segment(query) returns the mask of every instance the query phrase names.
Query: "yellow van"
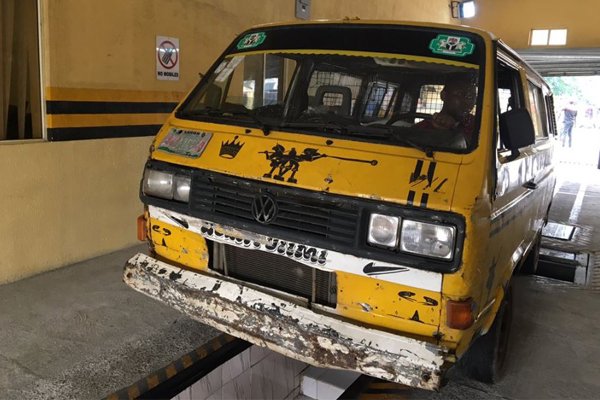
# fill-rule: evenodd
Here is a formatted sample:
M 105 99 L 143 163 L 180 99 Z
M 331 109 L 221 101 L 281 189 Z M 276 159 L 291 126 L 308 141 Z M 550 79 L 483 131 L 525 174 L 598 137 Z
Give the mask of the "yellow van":
M 462 26 L 374 21 L 340 21 L 261 26 L 241 33 L 169 118 L 153 142 L 140 187 L 146 214 L 138 220 L 139 235 L 150 243 L 150 254 L 136 254 L 125 266 L 124 279 L 131 287 L 170 305 L 200 321 L 232 335 L 314 365 L 350 370 L 424 389 L 439 389 L 444 372 L 460 359 L 476 379 L 491 382 L 499 378 L 505 353 L 511 314 L 511 278 L 517 270 L 534 273 L 542 228 L 546 220 L 555 182 L 552 161 L 555 126 L 551 93 L 543 79 L 522 61 L 516 53 L 487 32 Z

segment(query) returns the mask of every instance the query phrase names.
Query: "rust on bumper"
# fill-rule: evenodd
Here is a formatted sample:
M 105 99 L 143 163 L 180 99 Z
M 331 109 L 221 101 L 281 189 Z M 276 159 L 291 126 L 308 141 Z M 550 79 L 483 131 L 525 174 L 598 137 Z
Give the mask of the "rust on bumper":
M 140 253 L 131 258 L 125 265 L 124 282 L 134 289 L 171 306 L 199 321 L 259 346 L 266 347 L 289 357 L 317 366 L 351 370 L 375 377 L 415 387 L 432 390 L 439 389 L 446 351 L 442 348 L 426 342 L 356 325 L 314 312 L 304 307 L 257 290 L 218 278 L 178 268 Z

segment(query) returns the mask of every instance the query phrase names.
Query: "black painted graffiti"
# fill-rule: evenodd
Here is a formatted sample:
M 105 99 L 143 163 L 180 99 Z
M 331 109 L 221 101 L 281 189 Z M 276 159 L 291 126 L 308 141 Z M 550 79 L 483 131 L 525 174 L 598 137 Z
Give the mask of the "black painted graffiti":
M 189 225 L 187 221 L 183 219 L 176 217 L 172 215 L 168 215 L 168 217 L 183 227 L 187 229 L 189 228 Z
M 418 311 L 416 310 L 412 317 L 411 316 L 410 320 L 418 322 L 423 322 L 420 319 L 420 317 Z
M 421 184 L 426 183 L 424 187 L 420 190 L 427 190 L 433 187 L 433 192 L 435 193 L 439 193 L 444 185 L 448 182 L 448 178 L 444 178 L 441 182 L 438 183 L 439 178 L 435 176 L 435 169 L 438 163 L 434 162 L 430 162 L 426 173 L 423 173 L 423 168 L 424 164 L 423 160 L 417 160 L 414 171 L 410 175 L 408 182 L 411 187 L 415 188 Z M 407 201 L 409 205 L 414 205 L 416 194 L 415 190 L 409 190 Z M 429 194 L 423 193 L 421 197 L 420 207 L 426 207 L 429 199 Z M 435 187 L 432 186 L 435 184 Z
M 440 303 L 436 300 L 427 296 L 423 296 L 423 301 L 420 301 L 415 298 L 416 294 L 414 292 L 406 291 L 400 291 L 398 294 L 400 298 L 407 300 L 411 302 L 415 302 L 423 305 L 430 306 L 436 306 Z
M 363 273 L 370 276 L 373 275 L 379 275 L 395 273 L 408 271 L 409 269 L 405 267 L 399 267 L 381 266 L 377 266 L 372 262 L 368 264 L 363 268 Z
M 449 179 L 445 178 L 441 182 L 437 183 L 439 178 L 434 176 L 437 164 L 436 162 L 430 162 L 426 173 L 423 173 L 424 161 L 422 160 L 417 160 L 414 171 L 411 174 L 409 178 L 409 183 L 412 188 L 415 188 L 425 182 L 427 184 L 419 190 L 428 191 L 436 182 L 436 185 L 433 190 L 434 194 L 440 192 L 442 188 Z M 415 205 L 416 190 L 410 190 L 406 201 L 410 205 Z M 429 194 L 427 193 L 422 193 L 420 204 L 421 207 L 426 207 L 428 202 Z
M 273 238 L 268 238 L 266 244 L 262 244 L 256 241 L 231 236 L 222 233 L 210 226 L 202 226 L 200 230 L 203 236 L 211 238 L 217 238 L 221 241 L 225 241 L 240 247 L 257 250 L 263 249 L 269 252 L 285 256 L 289 258 L 314 264 L 325 265 L 327 261 L 328 251 L 320 249 Z
M 161 227 L 162 226 L 156 225 L 152 225 L 152 231 L 161 234 L 165 236 L 169 236 L 171 235 L 171 231 L 169 229 Z
M 244 143 L 239 142 L 238 136 L 235 136 L 231 142 L 228 141 L 222 142 L 220 151 L 219 156 L 223 158 L 231 159 L 235 158 L 244 145 Z
M 286 150 L 282 145 L 278 144 L 273 147 L 271 151 L 266 150 L 258 153 L 265 154 L 267 160 L 270 161 L 270 171 L 264 174 L 263 177 L 270 178 L 281 181 L 284 181 L 287 174 L 290 173 L 287 182 L 293 183 L 297 183 L 295 176 L 299 169 L 301 162 L 312 162 L 324 157 L 353 162 L 366 163 L 376 167 L 378 160 L 365 160 L 342 157 L 328 155 L 320 153 L 319 150 L 312 148 L 305 148 L 302 153 L 298 153 L 295 148 L 291 148 L 286 154 Z

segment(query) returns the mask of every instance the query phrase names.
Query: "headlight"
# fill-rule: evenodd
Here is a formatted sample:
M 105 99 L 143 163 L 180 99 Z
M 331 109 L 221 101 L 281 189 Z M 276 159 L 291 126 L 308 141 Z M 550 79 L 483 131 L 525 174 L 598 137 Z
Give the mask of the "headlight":
M 181 175 L 176 175 L 170 172 L 161 171 L 147 168 L 144 173 L 142 189 L 143 193 L 146 195 L 157 197 L 170 200 L 172 199 L 183 202 L 189 202 L 189 197 L 191 180 L 190 177 Z
M 184 176 L 176 175 L 174 183 L 175 183 L 174 196 L 173 195 L 174 200 L 185 202 L 189 202 L 189 198 L 191 182 L 191 178 Z
M 396 248 L 398 241 L 398 234 L 399 218 L 395 217 L 378 214 L 371 214 L 370 219 L 368 235 L 368 241 L 370 244 L 392 248 Z
M 403 220 L 400 242 L 400 250 L 406 252 L 418 254 L 442 259 L 451 260 L 453 256 L 455 241 L 455 233 L 456 229 L 454 227 L 408 220 Z
M 143 193 L 149 195 L 169 199 L 173 199 L 173 174 L 171 173 L 150 169 L 146 169 L 144 174 L 143 185 Z

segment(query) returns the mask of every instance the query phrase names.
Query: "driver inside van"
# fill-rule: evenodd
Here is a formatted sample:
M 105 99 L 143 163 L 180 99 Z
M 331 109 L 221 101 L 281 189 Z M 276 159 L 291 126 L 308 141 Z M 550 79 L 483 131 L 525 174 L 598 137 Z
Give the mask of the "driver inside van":
M 475 122 L 472 112 L 476 99 L 476 88 L 472 80 L 462 76 L 457 78 L 449 77 L 443 89 L 440 93 L 440 97 L 443 102 L 442 108 L 439 113 L 434 113 L 431 119 L 424 120 L 416 124 L 417 128 L 459 131 L 463 133 L 468 144 L 472 143 L 473 139 Z

